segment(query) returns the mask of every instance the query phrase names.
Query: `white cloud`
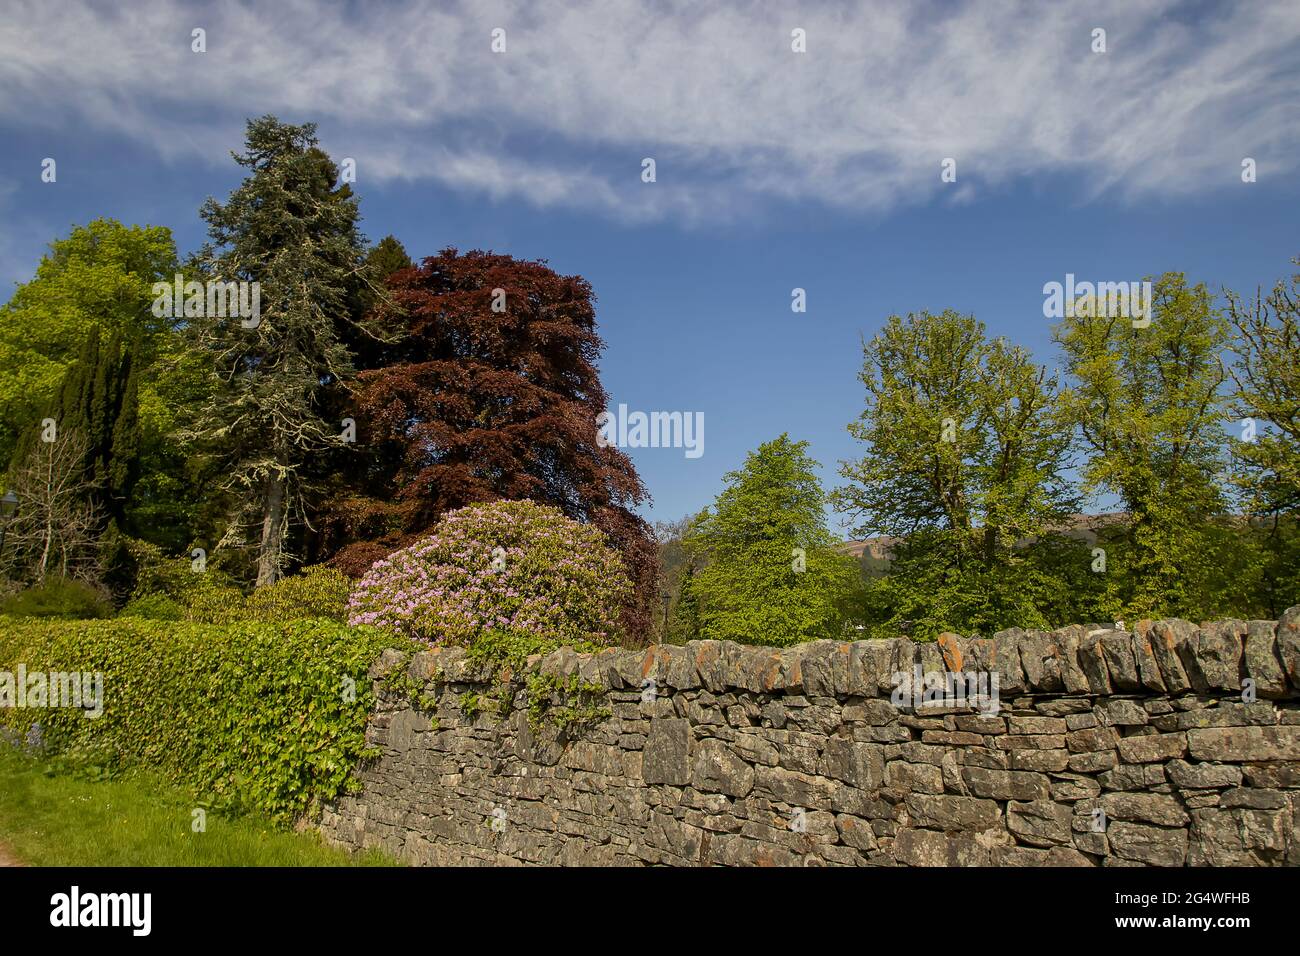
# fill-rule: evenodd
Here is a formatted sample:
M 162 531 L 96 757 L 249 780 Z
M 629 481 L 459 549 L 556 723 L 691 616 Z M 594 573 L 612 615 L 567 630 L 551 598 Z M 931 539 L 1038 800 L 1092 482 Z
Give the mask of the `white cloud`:
M 1300 156 L 1300 4 L 1287 0 L 1204 7 L 1193 23 L 1174 0 L 1107 0 L 1087 5 L 1033 2 L 814 4 L 785 15 L 751 3 L 697 5 L 614 0 L 385 5 L 291 2 L 203 8 L 155 0 L 118 12 L 97 4 L 20 0 L 9 5 L 0 44 L 0 122 L 86 136 L 114 133 L 153 146 L 166 159 L 225 163 L 247 116 L 270 112 L 295 121 L 316 119 L 324 143 L 336 157 L 356 156 L 361 179 L 433 181 L 499 198 L 521 197 L 539 206 L 593 209 L 623 219 L 711 220 L 742 215 L 776 198 L 872 212 L 928 200 L 970 201 L 990 187 L 1028 177 L 1071 176 L 1082 195 L 1165 196 L 1237 185 L 1242 156 L 1258 159 L 1261 178 L 1294 172 Z M 940 184 L 939 163 L 948 155 L 958 160 L 958 185 Z M 642 157 L 658 160 L 658 183 L 640 183 Z M 207 30 L 208 54 L 190 52 L 192 28 Z M 790 30 L 806 29 L 808 53 L 791 53 Z M 1105 27 L 1109 52 L 1091 53 L 1091 30 Z M 507 29 L 507 53 L 490 52 L 490 31 Z

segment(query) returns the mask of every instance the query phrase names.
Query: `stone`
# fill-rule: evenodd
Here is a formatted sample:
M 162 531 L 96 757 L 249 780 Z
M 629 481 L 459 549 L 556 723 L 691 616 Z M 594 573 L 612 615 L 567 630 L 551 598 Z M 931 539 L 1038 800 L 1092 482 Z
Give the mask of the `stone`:
M 865 789 L 875 789 L 884 785 L 885 769 L 882 745 L 862 743 L 837 737 L 828 737 L 826 743 L 823 760 L 822 775 Z
M 1266 763 L 1264 764 L 1248 764 L 1239 769 L 1232 767 L 1226 769 L 1236 770 L 1243 775 L 1247 786 L 1269 789 L 1276 788 L 1300 788 L 1300 765 L 1294 764 Z M 1228 785 L 1235 785 L 1240 782 L 1240 778 Z
M 972 714 L 964 714 L 951 717 L 955 729 L 961 731 L 983 735 L 991 735 L 1007 733 L 1007 724 L 1003 717 Z
M 1078 663 L 1087 680 L 1089 693 L 1101 695 L 1111 694 L 1114 690 L 1102 648 L 1102 635 L 1097 633 L 1083 635 L 1079 640 L 1077 652 Z
M 1113 687 L 1120 692 L 1133 692 L 1142 689 L 1136 658 L 1134 652 L 1132 635 L 1128 632 L 1118 630 L 1102 636 L 1100 641 L 1102 654 Z
M 905 801 L 913 826 L 947 830 L 963 830 L 984 831 L 997 826 L 1001 818 L 1000 806 L 993 800 L 965 796 L 912 794 Z
M 1067 767 L 1070 771 L 1080 773 L 1092 773 L 1107 770 L 1117 765 L 1118 759 L 1114 751 L 1076 754 L 1070 758 Z
M 1052 800 L 1059 802 L 1069 802 L 1097 797 L 1101 790 L 1101 785 L 1090 776 L 1079 774 L 1052 774 L 1050 778 L 1050 796 Z
M 753 784 L 756 791 L 793 806 L 807 808 L 830 809 L 832 796 L 836 786 L 829 779 L 809 774 L 777 768 L 760 767 L 754 769 Z
M 1256 620 L 1248 622 L 1243 654 L 1245 671 L 1255 683 L 1255 688 L 1259 697 L 1270 699 L 1285 698 L 1288 694 L 1286 675 L 1277 653 L 1276 624 L 1271 621 Z
M 1184 827 L 1191 821 L 1176 798 L 1165 794 L 1118 792 L 1105 794 L 1101 799 L 1101 806 L 1110 819 L 1117 820 L 1145 822 L 1165 827 Z
M 1204 789 L 1237 786 L 1242 781 L 1242 770 L 1235 766 L 1209 763 L 1195 764 L 1176 759 L 1169 762 L 1166 767 L 1169 778 L 1176 786 L 1185 789 Z
M 1149 722 L 1149 715 L 1136 701 L 1120 698 L 1113 698 L 1098 704 L 1096 710 L 1099 722 L 1105 726 L 1143 726 Z
M 389 726 L 387 746 L 396 751 L 405 752 L 414 747 L 417 740 L 417 735 L 432 731 L 432 723 L 429 718 L 412 709 L 405 709 L 396 714 Z
M 1287 726 L 1265 727 L 1254 726 L 1188 730 L 1186 734 L 1191 755 L 1199 760 L 1229 762 L 1300 761 L 1300 726 Z
M 1209 727 L 1268 726 L 1276 724 L 1277 720 L 1272 703 L 1265 701 L 1259 701 L 1250 704 L 1222 702 L 1216 707 L 1184 712 L 1172 715 L 1174 726 L 1180 730 Z
M 1051 750 L 1014 750 L 1009 753 L 1009 769 L 1045 772 L 1057 772 L 1065 770 L 1069 765 L 1070 753 L 1064 749 L 1055 749 Z
M 1121 859 L 1139 862 L 1154 866 L 1182 866 L 1187 862 L 1188 844 L 1188 831 L 1181 829 L 1168 829 L 1146 824 L 1119 821 L 1108 824 L 1106 832 L 1110 852 Z
M 417 708 L 395 693 L 381 693 L 365 738 L 381 755 L 356 769 L 363 788 L 322 808 L 317 825 L 330 842 L 353 848 L 376 846 L 418 865 L 535 865 L 1300 866 L 1300 692 L 1292 682 L 1300 608 L 1278 622 L 1137 622 L 1132 632 L 1074 626 L 1049 634 L 1011 629 L 984 640 L 818 642 L 783 649 L 708 641 L 584 654 L 565 649 L 529 659 L 503 690 L 512 708 L 487 708 L 468 719 L 459 704 L 465 692 L 496 697 L 499 678 L 470 665 L 462 648 L 381 654 L 373 671 L 405 667 L 430 700 Z M 1005 692 L 993 717 L 968 707 L 894 708 L 889 699 L 894 673 L 915 663 L 929 669 L 994 667 L 1024 685 Z M 605 689 L 601 720 L 529 719 L 526 680 L 532 673 L 580 677 Z M 1247 703 L 1232 686 L 1234 678 L 1254 678 L 1259 699 Z M 656 697 L 642 702 L 643 676 L 656 680 Z
M 1125 764 L 1101 773 L 1098 778 L 1100 785 L 1107 790 L 1133 790 L 1148 789 L 1165 783 L 1165 773 L 1163 767 L 1157 764 Z
M 1242 621 L 1229 621 L 1204 625 L 1178 647 L 1180 658 L 1193 689 L 1199 693 L 1226 691 L 1240 691 L 1240 664 L 1246 627 Z
M 664 784 L 679 786 L 687 784 L 691 776 L 689 753 L 691 735 L 689 721 L 682 719 L 660 718 L 651 721 L 651 728 L 644 748 L 642 771 L 646 784 Z
M 988 849 L 979 843 L 974 835 L 964 834 L 949 835 L 927 830 L 902 830 L 893 842 L 893 856 L 896 861 L 905 865 L 924 867 L 947 867 L 986 866 L 990 864 L 990 854 Z
M 1197 629 L 1191 623 L 1180 619 L 1155 621 L 1151 628 L 1150 643 L 1161 677 L 1169 693 L 1173 695 L 1184 693 L 1191 689 L 1191 684 L 1183 667 L 1178 649 L 1180 645 L 1186 642 Z
M 1076 624 L 1068 627 L 1052 632 L 1052 644 L 1055 648 L 1055 657 L 1057 664 L 1057 669 L 1066 692 L 1071 694 L 1090 693 L 1091 689 L 1088 679 L 1079 661 L 1079 650 L 1081 641 L 1086 637 L 1086 630 Z
M 1276 790 L 1245 788 L 1236 788 L 1223 792 L 1219 805 L 1225 808 L 1244 808 L 1262 810 L 1281 810 L 1287 807 L 1287 798 L 1283 792 Z
M 900 760 L 888 762 L 886 769 L 889 786 L 899 790 L 923 793 L 943 793 L 945 788 L 941 767 L 927 764 L 912 764 Z
M 755 770 L 732 751 L 724 741 L 710 738 L 700 741 L 697 746 L 690 782 L 695 789 L 706 792 L 719 793 L 735 798 L 744 797 L 754 788 Z
M 1276 648 L 1293 693 L 1300 693 L 1300 605 L 1287 610 L 1280 618 L 1275 629 Z
M 1115 749 L 1118 745 L 1119 733 L 1111 727 L 1096 727 L 1070 732 L 1065 737 L 1066 745 L 1071 752 L 1080 753 L 1089 753 Z
M 1009 802 L 1007 809 L 1007 827 L 1017 840 L 1032 846 L 1045 848 L 1056 845 L 1063 845 L 1071 843 L 1071 808 L 1047 800 L 1027 802 Z
M 877 851 L 878 847 L 878 842 L 868 821 L 846 814 L 838 814 L 836 818 L 836 826 L 841 842 L 865 853 Z
M 1281 811 L 1206 808 L 1193 811 L 1191 851 L 1188 863 L 1193 866 L 1251 866 L 1273 862 L 1281 858 L 1287 843 L 1286 815 Z
M 1058 648 L 1051 634 L 1040 631 L 1027 631 L 1021 635 L 1018 642 L 1022 668 L 1026 676 L 1027 689 L 1045 693 L 1059 692 L 1064 689 L 1058 658 Z
M 1049 779 L 1042 773 L 994 770 L 966 766 L 962 770 L 962 778 L 973 795 L 998 800 L 1015 800 L 1030 801 L 1048 799 L 1050 795 Z
M 1045 734 L 1060 735 L 1065 734 L 1068 728 L 1066 720 L 1061 718 L 1018 716 L 1008 717 L 1007 726 L 1010 734 L 1017 735 Z
M 1161 694 L 1166 693 L 1167 689 L 1156 659 L 1152 643 L 1154 622 L 1145 618 L 1135 625 L 1131 645 L 1138 672 L 1138 678 L 1142 688 L 1148 691 Z
M 1188 749 L 1187 735 L 1180 733 L 1170 734 L 1150 734 L 1120 738 L 1118 745 L 1120 759 L 1128 763 L 1143 763 L 1166 760 L 1186 756 Z

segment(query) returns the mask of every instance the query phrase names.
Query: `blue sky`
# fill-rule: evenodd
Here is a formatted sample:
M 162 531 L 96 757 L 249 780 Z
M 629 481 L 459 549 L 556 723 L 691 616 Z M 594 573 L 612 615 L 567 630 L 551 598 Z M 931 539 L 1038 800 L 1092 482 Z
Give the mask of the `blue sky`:
M 233 188 L 244 118 L 269 112 L 294 122 L 314 121 L 334 159 L 356 157 L 365 231 L 374 240 L 392 232 L 416 258 L 450 245 L 543 259 L 594 284 L 606 350 L 601 371 L 613 401 L 635 409 L 704 412 L 705 454 L 689 460 L 680 448 L 629 451 L 655 500 L 648 517 L 673 519 L 708 504 L 747 451 L 784 431 L 808 442 L 832 484 L 837 461 L 857 454 L 844 426 L 861 411 L 860 344 L 892 312 L 955 307 L 1055 363 L 1041 287 L 1072 272 L 1081 279 L 1115 281 L 1179 270 L 1212 286 L 1248 291 L 1286 275 L 1300 249 L 1300 3 L 1215 4 L 1128 0 L 1087 5 L 1014 3 L 709 4 L 705 13 L 680 3 L 277 4 L 270 15 L 243 4 L 208 6 L 146 0 L 126 16 L 93 4 L 15 3 L 0 34 L 0 273 L 5 287 L 30 277 L 47 241 L 96 216 L 171 226 L 183 253 L 203 240 L 198 205 Z M 42 158 L 58 159 L 58 183 L 40 182 Z M 807 289 L 807 313 L 790 311 L 792 288 Z M 956 158 L 957 182 L 940 182 L 940 162 Z M 657 182 L 641 182 L 642 158 L 655 158 Z M 1258 181 L 1242 183 L 1242 158 L 1256 160 Z M 491 30 L 506 30 L 506 52 L 491 52 Z M 793 29 L 806 30 L 806 54 L 791 50 Z M 206 53 L 192 52 L 192 29 L 205 29 Z M 1093 52 L 1095 28 L 1106 29 L 1106 52 Z

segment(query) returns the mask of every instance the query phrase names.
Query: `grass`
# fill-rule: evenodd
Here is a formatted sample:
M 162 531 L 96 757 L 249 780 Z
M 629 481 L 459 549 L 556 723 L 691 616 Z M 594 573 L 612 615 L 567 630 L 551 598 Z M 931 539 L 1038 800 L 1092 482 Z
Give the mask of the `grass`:
M 252 816 L 223 817 L 207 812 L 204 832 L 192 832 L 194 803 L 175 787 L 144 775 L 105 780 L 89 780 L 62 771 L 0 744 L 0 843 L 21 863 L 37 866 L 134 866 L 157 867 L 227 866 L 381 866 L 398 864 L 376 851 L 355 856 L 325 844 L 317 834 L 288 832 L 274 828 L 269 822 Z

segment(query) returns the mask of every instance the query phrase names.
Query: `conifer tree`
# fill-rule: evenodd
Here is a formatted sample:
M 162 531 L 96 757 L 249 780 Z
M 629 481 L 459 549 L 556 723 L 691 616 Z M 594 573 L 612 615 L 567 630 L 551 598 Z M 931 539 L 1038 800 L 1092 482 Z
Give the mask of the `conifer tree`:
M 84 449 L 82 479 L 89 492 L 95 512 L 107 520 L 123 523 L 126 506 L 139 473 L 140 425 L 138 411 L 138 336 L 128 340 L 120 330 L 105 336 L 98 326 L 90 329 L 77 360 L 67 370 L 54 400 L 46 407 L 45 418 L 54 421 L 54 433 L 76 431 L 81 437 L 76 447 Z M 40 425 L 25 430 L 14 453 L 13 469 L 29 459 L 45 428 Z
M 336 185 L 337 168 L 317 144 L 314 124 L 293 126 L 268 116 L 248 122 L 245 153 L 233 157 L 249 174 L 224 205 L 210 198 L 200 213 L 209 226 L 210 240 L 196 261 L 211 280 L 260 282 L 261 317 L 205 315 L 190 320 L 193 346 L 209 358 L 217 384 L 213 396 L 201 413 L 193 433 L 220 456 L 228 487 L 241 503 L 221 543 L 239 543 L 250 524 L 256 541 L 258 586 L 277 581 L 289 560 L 290 530 L 311 491 L 305 466 L 314 455 L 346 443 L 342 424 L 322 416 L 322 393 L 352 374 L 352 358 L 339 333 L 362 270 L 363 242 L 358 229 L 358 205 L 347 185 Z

